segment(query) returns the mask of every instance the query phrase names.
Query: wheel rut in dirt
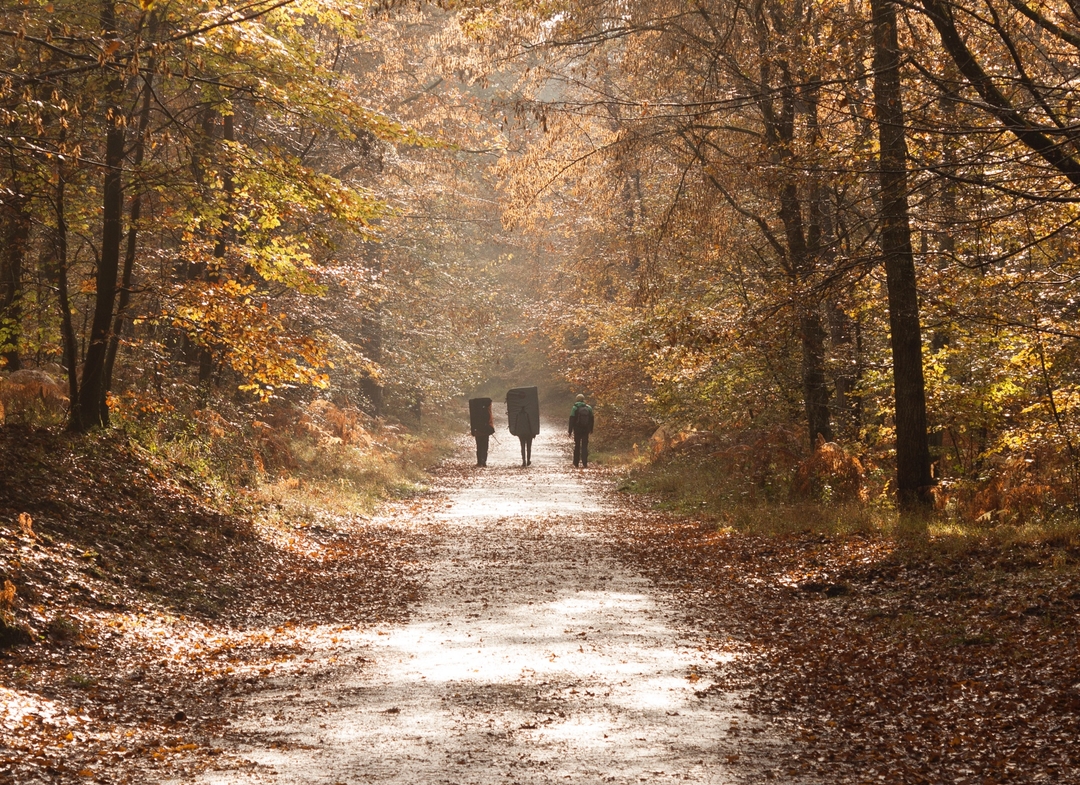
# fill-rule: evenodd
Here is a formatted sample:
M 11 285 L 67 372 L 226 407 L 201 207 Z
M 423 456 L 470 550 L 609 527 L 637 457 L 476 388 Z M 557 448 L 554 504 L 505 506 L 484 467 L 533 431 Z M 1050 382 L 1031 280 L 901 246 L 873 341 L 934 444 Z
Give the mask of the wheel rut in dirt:
M 534 442 L 532 467 L 516 465 L 517 444 L 505 439 L 492 450 L 487 469 L 472 468 L 465 449 L 443 472 L 445 495 L 415 512 L 394 514 L 394 523 L 436 533 L 423 559 L 425 593 L 408 624 L 328 633 L 334 644 L 306 654 L 307 670 L 279 676 L 245 700 L 222 746 L 246 760 L 246 766 L 203 775 L 202 783 L 514 783 L 679 781 L 717 783 L 756 781 L 777 744 L 755 720 L 738 710 L 736 698 L 708 688 L 721 659 L 680 621 L 677 611 L 646 579 L 616 558 L 610 543 L 623 513 L 604 496 L 604 482 L 571 467 L 567 442 L 546 432 Z

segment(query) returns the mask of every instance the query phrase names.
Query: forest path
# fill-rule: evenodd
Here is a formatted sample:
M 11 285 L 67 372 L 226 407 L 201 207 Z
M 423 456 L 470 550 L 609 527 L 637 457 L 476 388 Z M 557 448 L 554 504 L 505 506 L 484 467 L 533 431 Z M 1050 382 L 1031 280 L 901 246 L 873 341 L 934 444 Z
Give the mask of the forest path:
M 327 631 L 334 644 L 308 653 L 296 670 L 280 672 L 242 703 L 222 747 L 251 763 L 245 769 L 205 773 L 199 781 L 208 785 L 231 783 L 463 783 L 664 782 L 719 783 L 759 781 L 778 745 L 759 724 L 737 709 L 735 697 L 707 687 L 720 661 L 664 594 L 615 556 L 610 544 L 622 512 L 604 496 L 605 480 L 571 466 L 572 445 L 557 424 L 548 422 L 534 443 L 532 467 L 520 468 L 517 441 L 501 430 L 486 469 L 474 468 L 471 439 L 442 473 L 443 487 L 418 509 L 399 508 L 391 523 L 436 533 L 420 556 L 425 591 L 408 624 L 364 630 Z

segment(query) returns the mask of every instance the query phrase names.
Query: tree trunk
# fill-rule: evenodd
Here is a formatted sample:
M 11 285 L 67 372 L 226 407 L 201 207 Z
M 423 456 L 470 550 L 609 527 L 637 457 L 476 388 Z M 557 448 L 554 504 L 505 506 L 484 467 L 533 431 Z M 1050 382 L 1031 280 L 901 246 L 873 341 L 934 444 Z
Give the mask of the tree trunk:
M 206 273 L 206 280 L 211 283 L 219 282 L 231 235 L 230 227 L 232 219 L 231 205 L 234 188 L 231 164 L 226 164 L 222 170 L 223 189 L 225 197 L 226 209 L 222 215 L 222 223 L 213 252 L 214 261 Z M 213 354 L 208 347 L 203 346 L 200 353 L 199 374 L 198 380 L 200 388 L 206 393 L 211 385 L 215 365 Z M 222 115 L 222 140 L 228 143 L 235 142 L 234 118 L 232 114 Z M 226 155 L 231 155 L 231 146 L 226 149 Z
M 68 287 L 68 250 L 65 197 L 66 182 L 62 163 L 57 164 L 57 186 L 55 198 L 56 224 L 54 243 L 55 279 L 57 290 L 57 300 L 61 318 L 61 332 L 64 362 L 67 372 L 69 392 L 69 426 L 74 428 L 79 416 L 80 408 L 80 393 L 78 369 L 78 349 L 72 317 Z
M 799 103 L 797 90 L 785 67 L 784 74 L 785 88 L 779 91 L 779 112 L 775 111 L 770 101 L 763 111 L 767 126 L 766 138 L 777 161 L 787 173 L 778 191 L 778 215 L 784 227 L 787 255 L 786 272 L 796 289 L 800 310 L 798 328 L 802 352 L 801 375 L 809 445 L 812 450 L 820 437 L 832 440 L 827 380 L 825 374 L 825 335 L 813 296 L 807 293 L 807 284 L 817 267 L 821 238 L 819 194 L 813 183 L 809 189 L 809 212 L 811 220 L 809 230 L 804 219 L 799 184 L 794 178 L 792 160 Z M 813 115 L 816 108 L 810 91 L 809 132 L 811 139 L 816 132 Z
M 956 142 L 951 135 L 945 134 L 942 141 L 941 157 L 945 173 L 938 198 L 940 214 L 938 218 L 938 229 L 934 234 L 938 268 L 942 270 L 953 263 L 956 250 L 954 228 L 962 223 L 959 213 L 957 185 L 953 178 L 958 172 Z M 939 104 L 944 122 L 942 127 L 950 129 L 959 127 L 958 108 L 961 98 L 954 87 L 950 86 L 941 93 Z M 928 433 L 932 460 L 938 468 L 936 474 L 939 479 L 943 476 L 941 469 L 944 463 L 945 427 L 939 424 Z M 936 354 L 950 345 L 952 336 L 947 323 L 938 325 L 930 334 L 930 353 Z M 951 84 L 959 83 L 960 78 L 950 60 L 942 66 Z
M 361 342 L 363 353 L 373 364 L 378 365 L 383 362 L 383 330 L 381 305 L 376 304 L 371 313 L 366 313 L 361 318 Z M 383 383 L 379 377 L 366 372 L 360 381 L 360 391 L 366 400 L 362 408 L 369 414 L 376 417 L 383 415 L 384 406 Z
M 880 246 L 886 274 L 894 378 L 898 503 L 901 509 L 919 509 L 930 505 L 932 480 L 927 428 L 918 295 L 907 200 L 907 154 L 900 77 L 900 62 L 895 6 L 892 0 L 871 0 L 874 40 L 874 97 L 880 149 L 879 169 L 881 208 Z
M 803 367 L 804 397 L 812 449 L 820 438 L 830 442 L 833 438 L 832 415 L 829 386 L 826 370 L 826 340 L 828 335 L 823 322 L 819 303 L 815 302 L 807 306 L 800 320 L 800 331 L 803 347 Z M 830 246 L 833 239 L 833 230 L 827 196 L 815 155 L 811 162 L 808 193 L 808 224 L 806 232 L 806 268 L 801 288 L 807 289 L 807 279 L 831 254 Z M 803 100 L 806 107 L 807 134 L 811 152 L 816 153 L 822 141 L 818 115 L 819 101 L 819 81 L 813 77 L 803 91 Z
M 832 441 L 833 435 L 830 419 L 830 398 L 825 369 L 825 343 L 826 333 L 817 310 L 804 313 L 800 320 L 800 329 L 802 344 L 803 379 L 805 408 L 812 449 L 820 437 L 826 441 Z
M 108 391 L 105 376 L 105 363 L 116 301 L 122 234 L 123 202 L 123 185 L 122 181 L 125 139 L 125 125 L 121 104 L 123 80 L 118 71 L 107 87 L 108 101 L 102 208 L 102 242 L 97 272 L 94 312 L 84 366 L 78 418 L 71 424 L 78 431 L 107 426 L 109 417 L 106 395 Z M 103 0 L 101 13 L 102 29 L 107 34 L 116 34 L 114 0 Z
M 0 353 L 0 366 L 9 371 L 19 370 L 21 366 L 19 352 L 19 338 L 21 331 L 22 314 L 21 307 L 23 261 L 25 256 L 30 233 L 31 223 L 27 196 L 18 192 L 19 187 L 13 171 L 9 196 L 5 197 L 3 206 L 4 246 L 0 253 L 0 347 L 5 347 Z
M 856 339 L 857 324 L 844 310 L 839 301 L 833 301 L 828 304 L 828 320 L 833 359 L 835 366 L 833 377 L 835 391 L 833 406 L 838 430 L 842 439 L 855 440 L 859 438 L 861 422 L 860 400 L 856 392 L 861 373 L 861 360 Z
M 833 438 L 828 387 L 825 371 L 826 334 L 812 296 L 806 294 L 807 283 L 816 266 L 818 248 L 808 248 L 806 227 L 803 220 L 797 185 L 790 183 L 781 189 L 779 215 L 784 225 L 790 262 L 790 274 L 799 290 L 799 297 L 808 300 L 800 305 L 803 310 L 799 317 L 799 335 L 802 348 L 802 361 L 801 368 L 805 411 L 810 446 L 812 450 L 820 437 L 830 442 Z M 820 230 L 814 229 L 815 240 L 820 240 Z
M 123 266 L 120 282 L 119 297 L 112 332 L 110 337 L 104 365 L 104 384 L 106 391 L 111 389 L 116 356 L 130 303 L 133 272 L 137 249 L 137 238 L 138 226 L 141 216 L 141 190 L 136 185 L 129 211 L 129 222 Z M 150 58 L 147 67 L 133 157 L 132 168 L 137 176 L 145 157 L 146 137 L 149 124 L 152 97 L 153 75 L 156 69 L 156 58 Z M 151 32 L 156 28 L 156 17 L 152 14 L 150 25 Z

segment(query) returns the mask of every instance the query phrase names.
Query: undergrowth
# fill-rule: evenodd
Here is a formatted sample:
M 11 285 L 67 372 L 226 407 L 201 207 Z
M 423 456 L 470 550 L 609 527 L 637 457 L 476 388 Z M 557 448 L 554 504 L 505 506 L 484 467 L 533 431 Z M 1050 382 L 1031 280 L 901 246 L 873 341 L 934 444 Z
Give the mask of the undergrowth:
M 755 535 L 782 536 L 802 534 L 835 537 L 884 537 L 895 541 L 899 548 L 929 556 L 935 553 L 957 553 L 983 549 L 1040 548 L 1076 550 L 1080 545 L 1080 517 L 1070 508 L 1046 508 L 1037 515 L 1029 514 L 1021 520 L 1000 516 L 966 517 L 950 506 L 924 515 L 901 514 L 892 502 L 886 482 L 874 483 L 871 490 L 841 498 L 829 498 L 827 482 L 816 498 L 808 498 L 792 490 L 797 468 L 785 467 L 753 477 L 733 471 L 725 460 L 701 455 L 679 455 L 655 459 L 623 453 L 622 463 L 628 469 L 617 485 L 620 491 L 649 497 L 655 507 L 713 523 L 718 527 Z
M 427 417 L 423 428 L 410 430 L 392 421 L 372 418 L 357 409 L 319 400 L 304 403 L 284 402 L 270 406 L 216 399 L 211 407 L 156 407 L 128 398 L 115 407 L 114 423 L 154 461 L 180 471 L 198 486 L 206 501 L 226 510 L 299 524 L 327 514 L 369 514 L 381 499 L 413 496 L 426 488 L 427 471 L 452 449 L 446 426 L 438 416 Z

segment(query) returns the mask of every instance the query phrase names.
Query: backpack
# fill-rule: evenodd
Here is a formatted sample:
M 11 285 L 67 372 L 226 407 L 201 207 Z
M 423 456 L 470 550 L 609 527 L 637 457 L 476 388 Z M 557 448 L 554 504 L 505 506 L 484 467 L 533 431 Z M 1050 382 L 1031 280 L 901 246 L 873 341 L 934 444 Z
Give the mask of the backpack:
M 593 428 L 594 414 L 592 408 L 586 404 L 577 409 L 575 416 L 575 430 L 579 433 L 591 433 Z
M 517 414 L 514 424 L 515 428 L 511 428 L 511 433 L 520 437 L 531 438 L 536 435 L 531 423 L 531 419 L 528 411 L 522 409 Z

